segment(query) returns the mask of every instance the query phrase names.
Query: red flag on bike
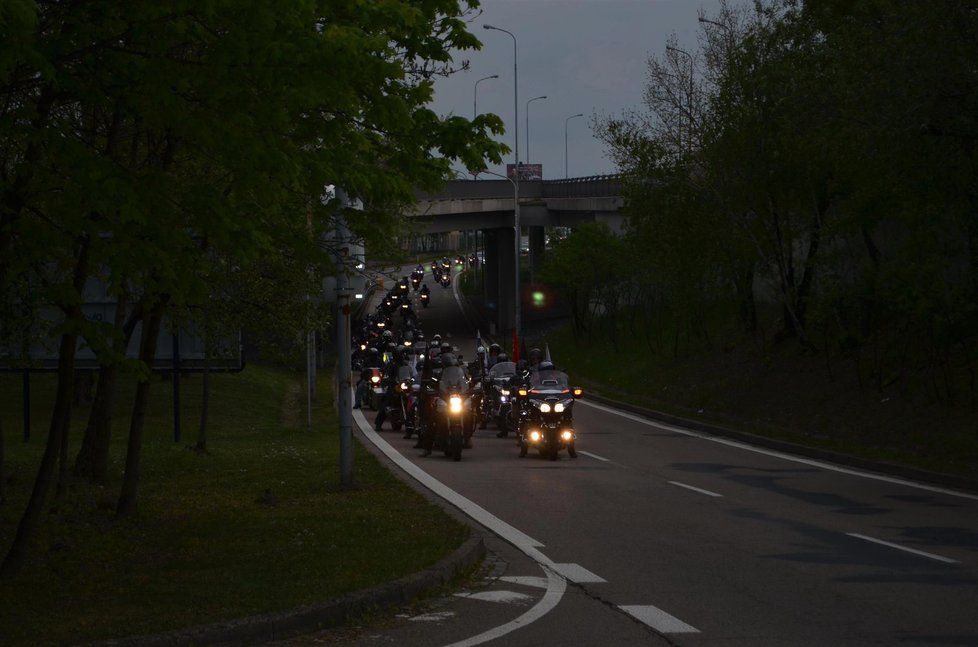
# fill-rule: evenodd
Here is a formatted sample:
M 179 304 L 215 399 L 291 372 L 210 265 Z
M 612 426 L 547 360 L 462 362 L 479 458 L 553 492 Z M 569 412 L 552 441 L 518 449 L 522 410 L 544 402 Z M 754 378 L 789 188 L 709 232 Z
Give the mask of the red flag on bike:
M 513 349 L 512 354 L 511 361 L 518 362 L 520 357 L 520 353 L 519 342 L 515 327 L 513 331 L 512 342 L 512 347 Z

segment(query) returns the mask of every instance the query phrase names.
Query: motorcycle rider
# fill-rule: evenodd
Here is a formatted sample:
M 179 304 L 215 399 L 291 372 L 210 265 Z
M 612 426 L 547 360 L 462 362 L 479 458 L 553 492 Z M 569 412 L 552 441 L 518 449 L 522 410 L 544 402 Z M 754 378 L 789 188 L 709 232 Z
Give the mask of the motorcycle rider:
M 368 350 L 361 373 L 360 378 L 356 385 L 355 398 L 353 409 L 360 409 L 362 405 L 366 400 L 369 392 L 370 382 L 371 368 L 381 368 L 383 365 L 379 351 L 375 346 L 371 346 Z
M 504 360 L 499 359 L 499 356 L 502 351 L 500 345 L 496 343 L 492 343 L 489 347 L 488 353 L 487 364 L 490 368 L 495 364 L 500 361 L 508 361 L 508 359 Z
M 413 379 L 417 374 L 413 366 L 407 361 L 406 348 L 402 345 L 395 348 L 389 361 L 383 366 L 383 379 L 382 383 L 385 387 L 385 392 L 374 423 L 374 430 L 379 432 L 387 416 L 387 408 L 395 405 L 398 397 L 400 397 L 395 388 L 398 375 L 398 369 L 402 366 L 410 366 Z

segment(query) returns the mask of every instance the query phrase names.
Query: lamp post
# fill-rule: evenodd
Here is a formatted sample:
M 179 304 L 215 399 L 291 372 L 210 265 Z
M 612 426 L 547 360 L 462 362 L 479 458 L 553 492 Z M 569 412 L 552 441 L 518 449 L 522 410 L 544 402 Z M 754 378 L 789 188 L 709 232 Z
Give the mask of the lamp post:
M 475 83 L 474 88 L 473 111 L 473 119 L 477 118 L 477 89 L 480 82 L 490 79 L 499 79 L 498 75 L 491 75 L 478 79 Z
M 514 154 L 515 159 L 514 204 L 515 256 L 515 287 L 514 322 L 513 334 L 514 340 L 514 351 L 516 351 L 521 328 L 520 277 L 520 251 L 521 233 L 519 203 L 519 181 L 520 177 L 519 166 L 518 137 L 518 93 L 517 40 L 514 34 L 507 30 L 487 24 L 483 24 L 484 29 L 499 31 L 507 34 L 513 39 L 514 63 Z
M 685 55 L 689 60 L 690 64 L 689 81 L 689 87 L 687 91 L 687 106 L 686 115 L 689 126 L 687 134 L 687 149 L 691 149 L 692 132 L 693 128 L 692 117 L 692 94 L 693 72 L 694 60 L 691 54 L 681 49 L 668 45 L 665 49 Z M 680 149 L 682 149 L 682 127 L 680 122 Z
M 529 151 L 529 105 L 534 101 L 538 100 L 547 99 L 547 95 L 543 95 L 529 99 L 526 103 L 525 115 L 526 123 L 526 129 L 525 127 L 526 135 L 526 151 L 527 163 L 531 162 Z
M 583 117 L 583 113 L 578 113 L 570 116 L 565 119 L 565 179 L 569 178 L 568 177 L 568 124 L 569 120 L 579 117 Z

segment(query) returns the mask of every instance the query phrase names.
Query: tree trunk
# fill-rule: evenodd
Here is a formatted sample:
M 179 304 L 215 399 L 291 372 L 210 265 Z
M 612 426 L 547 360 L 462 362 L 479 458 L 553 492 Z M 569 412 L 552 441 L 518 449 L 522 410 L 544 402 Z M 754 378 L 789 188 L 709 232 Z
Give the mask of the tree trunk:
M 118 372 L 118 363 L 113 362 L 102 366 L 99 372 L 96 394 L 80 449 L 76 457 L 74 468 L 75 476 L 90 479 L 93 483 L 105 484 L 108 474 L 108 462 L 112 420 Z M 123 295 L 119 301 L 115 317 L 115 327 L 122 330 L 124 340 L 114 348 L 121 355 L 125 354 L 136 326 L 141 318 L 141 309 L 137 308 L 126 317 L 127 298 Z
M 121 516 L 132 514 L 136 509 L 143 430 L 151 382 L 151 370 L 156 351 L 157 339 L 161 325 L 164 306 L 164 301 L 162 300 L 154 305 L 144 323 L 140 347 L 140 359 L 149 368 L 150 372 L 137 386 L 130 425 L 125 467 L 122 486 L 117 506 L 117 514 Z
M 59 353 L 57 391 L 46 445 L 27 507 L 20 521 L 12 544 L 0 567 L 0 580 L 12 578 L 22 565 L 31 539 L 40 525 L 40 516 L 53 480 L 55 467 L 62 448 L 62 442 L 68 431 L 73 393 L 74 365 L 78 334 L 70 329 L 61 338 Z M 88 273 L 89 244 L 87 240 L 81 240 L 73 277 L 73 286 L 76 294 L 81 296 Z M 84 317 L 79 302 L 64 305 L 66 321 L 79 321 Z
M 3 430 L 3 420 L 0 416 L 0 504 L 6 503 L 4 486 L 6 477 L 5 474 L 5 440 Z
M 59 355 L 59 359 L 57 393 L 52 415 L 46 446 L 27 507 L 18 526 L 14 540 L 0 568 L 0 580 L 11 578 L 21 567 L 31 539 L 40 524 L 40 516 L 54 477 L 54 472 L 61 446 L 62 438 L 66 433 L 70 418 L 71 399 L 73 395 L 74 359 L 77 342 L 77 334 L 62 334 Z

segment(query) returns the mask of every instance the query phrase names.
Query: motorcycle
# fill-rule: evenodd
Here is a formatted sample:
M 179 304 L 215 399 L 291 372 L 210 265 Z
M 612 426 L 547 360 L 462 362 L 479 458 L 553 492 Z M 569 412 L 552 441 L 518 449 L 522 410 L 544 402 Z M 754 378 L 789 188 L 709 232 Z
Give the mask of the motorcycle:
M 446 366 L 442 370 L 437 383 L 437 398 L 435 402 L 435 415 L 429 430 L 430 436 L 429 442 L 432 449 L 443 451 L 445 455 L 452 457 L 454 461 L 459 461 L 472 427 L 473 418 L 471 390 L 462 368 L 458 366 Z
M 420 299 L 423 307 L 426 308 L 428 307 L 430 299 L 430 294 L 427 292 L 422 292 L 420 295 Z
M 392 387 L 396 395 L 392 404 L 388 404 L 386 408 L 386 418 L 390 423 L 393 431 L 399 431 L 402 426 L 406 427 L 406 438 L 411 437 L 413 422 L 411 416 L 412 412 L 412 381 L 411 370 L 409 366 L 399 366 Z
M 370 391 L 368 397 L 367 405 L 374 411 L 378 411 L 382 404 L 385 391 L 383 385 L 382 369 L 374 367 L 366 369 L 369 373 L 369 387 Z
M 446 288 L 450 287 L 451 283 L 451 277 L 450 273 L 446 272 L 441 275 L 441 277 L 439 281 L 442 287 Z
M 583 389 L 569 386 L 567 375 L 561 371 L 545 370 L 531 374 L 529 386 L 519 387 L 516 395 L 520 402 L 519 417 L 517 432 L 520 452 L 519 457 L 525 457 L 531 447 L 536 449 L 551 460 L 557 460 L 560 449 L 566 449 L 570 458 L 576 458 L 576 436 L 573 426 L 573 405 L 576 399 L 583 396 Z
M 484 421 L 493 420 L 503 437 L 507 436 L 509 429 L 508 421 L 511 403 L 510 380 L 516 373 L 516 364 L 512 362 L 498 362 L 489 369 L 484 381 L 483 391 L 484 395 L 482 402 Z

